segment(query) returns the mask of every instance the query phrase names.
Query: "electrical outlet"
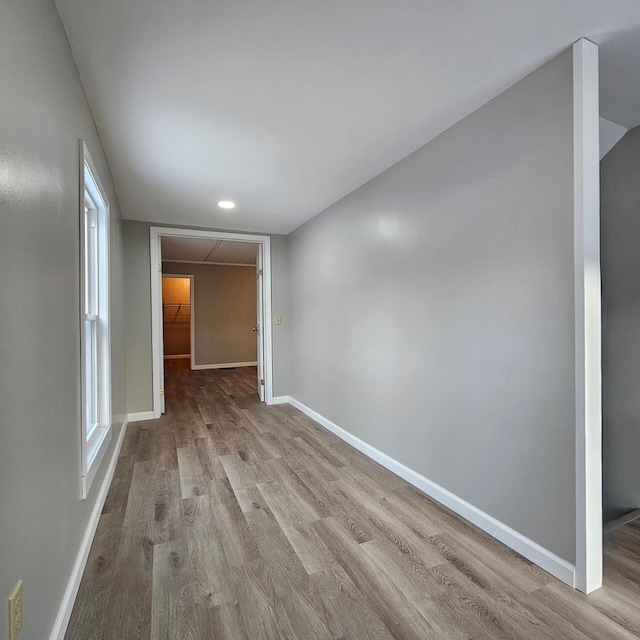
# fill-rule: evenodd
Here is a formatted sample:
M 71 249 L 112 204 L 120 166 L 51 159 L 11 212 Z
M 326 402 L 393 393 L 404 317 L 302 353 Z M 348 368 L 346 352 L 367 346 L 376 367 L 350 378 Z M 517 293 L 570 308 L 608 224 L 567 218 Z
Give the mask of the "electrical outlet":
M 21 580 L 16 584 L 8 599 L 9 619 L 9 640 L 16 640 L 17 637 L 23 626 L 23 584 Z

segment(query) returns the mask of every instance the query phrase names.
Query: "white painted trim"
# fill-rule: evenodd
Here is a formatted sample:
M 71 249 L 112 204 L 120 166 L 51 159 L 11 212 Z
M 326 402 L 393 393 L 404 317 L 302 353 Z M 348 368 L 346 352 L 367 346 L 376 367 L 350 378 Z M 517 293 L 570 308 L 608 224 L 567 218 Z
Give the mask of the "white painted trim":
M 289 403 L 352 446 L 470 522 L 570 586 L 574 586 L 575 567 L 571 564 L 520 533 L 444 488 L 414 471 L 350 433 L 291 396 Z
M 602 413 L 600 227 L 599 157 L 599 103 L 598 46 L 582 38 L 573 45 L 574 159 L 574 226 L 575 384 L 576 490 L 576 587 L 585 593 L 589 593 L 601 587 L 603 576 L 602 477 Z
M 192 365 L 192 370 L 218 369 L 227 368 L 233 368 L 242 367 L 257 366 L 257 360 L 252 362 L 243 362 L 229 363 L 207 364 L 200 364 Z
M 635 509 L 620 517 L 613 520 L 605 524 L 604 529 L 604 533 L 605 535 L 610 533 L 616 529 L 625 525 L 639 518 L 640 518 L 640 509 Z
M 163 358 L 165 360 L 189 359 L 191 359 L 191 354 L 179 354 L 177 355 L 164 355 Z
M 126 417 L 123 423 L 108 467 L 85 531 L 60 607 L 49 640 L 64 640 L 70 618 L 91 547 L 99 522 L 102 511 L 115 470 L 129 421 Z
M 128 421 L 129 423 L 142 421 L 153 420 L 155 417 L 153 411 L 148 411 L 144 412 L 128 413 Z
M 164 387 L 163 330 L 162 314 L 160 310 L 162 302 L 162 279 L 161 246 L 160 236 L 155 235 L 151 231 L 150 238 L 150 277 L 151 297 L 152 363 L 152 410 L 153 418 L 159 418 L 163 412 L 164 408 L 162 389 Z
M 257 394 L 261 402 L 266 402 L 266 390 L 264 386 L 265 378 L 265 325 L 267 320 L 264 316 L 263 311 L 266 292 L 264 273 L 265 253 L 263 245 L 259 245 L 256 255 L 256 266 L 255 277 L 257 301 L 256 307 L 257 311 L 255 336 L 257 349 L 256 351 L 257 365 L 256 372 Z
M 152 332 L 152 353 L 153 373 L 152 377 L 153 393 L 153 413 L 155 418 L 159 418 L 162 413 L 163 401 L 160 391 L 163 384 L 164 372 L 162 353 L 162 321 L 159 306 L 161 298 L 161 269 L 162 261 L 160 239 L 164 236 L 211 238 L 232 241 L 261 243 L 263 250 L 263 281 L 264 285 L 263 308 L 263 322 L 265 358 L 265 402 L 270 405 L 273 395 L 273 346 L 272 339 L 271 258 L 270 236 L 191 229 L 167 227 L 150 227 L 150 265 Z
M 179 260 L 163 259 L 162 262 L 165 263 L 188 264 L 193 264 L 213 266 L 226 266 L 243 267 L 247 267 L 256 268 L 256 264 L 237 263 L 221 262 L 200 261 L 188 260 Z
M 291 398 L 288 396 L 275 396 L 277 397 L 273 397 L 270 404 L 272 405 L 285 404 L 291 404 Z

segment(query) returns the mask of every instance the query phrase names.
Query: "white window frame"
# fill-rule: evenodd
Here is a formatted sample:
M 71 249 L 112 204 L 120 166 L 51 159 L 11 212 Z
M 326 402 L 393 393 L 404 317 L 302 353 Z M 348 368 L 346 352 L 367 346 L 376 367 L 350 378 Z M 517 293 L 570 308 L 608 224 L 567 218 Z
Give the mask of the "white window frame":
M 92 483 L 103 459 L 112 436 L 111 419 L 110 317 L 109 262 L 109 202 L 86 144 L 81 140 L 80 193 L 80 304 L 81 368 L 81 494 L 83 499 L 87 497 Z M 87 224 L 95 224 L 95 243 L 87 242 Z M 94 354 L 95 362 L 91 376 L 88 371 L 87 362 L 89 348 Z M 93 395 L 94 416 L 88 415 L 88 393 Z M 93 272 L 86 266 L 87 255 L 94 255 Z M 95 340 L 93 348 L 88 343 L 88 339 Z M 87 326 L 94 328 L 87 332 Z M 87 279 L 87 271 L 92 282 Z

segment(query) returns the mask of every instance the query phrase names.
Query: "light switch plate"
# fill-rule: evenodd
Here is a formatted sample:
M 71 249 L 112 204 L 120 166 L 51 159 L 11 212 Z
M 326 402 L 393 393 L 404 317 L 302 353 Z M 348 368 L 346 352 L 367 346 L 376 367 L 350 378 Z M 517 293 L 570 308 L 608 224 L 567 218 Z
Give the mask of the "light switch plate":
M 282 318 L 281 314 L 276 314 L 274 317 L 274 324 L 277 325 L 281 325 L 282 323 Z

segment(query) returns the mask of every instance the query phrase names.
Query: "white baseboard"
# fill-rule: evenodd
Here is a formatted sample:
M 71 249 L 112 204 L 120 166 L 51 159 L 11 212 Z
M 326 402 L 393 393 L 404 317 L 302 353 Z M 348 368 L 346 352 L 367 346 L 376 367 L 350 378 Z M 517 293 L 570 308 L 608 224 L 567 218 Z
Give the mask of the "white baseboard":
M 268 404 L 274 405 L 291 403 L 291 398 L 288 396 L 276 396 L 271 399 L 271 402 Z
M 49 640 L 64 640 L 67 628 L 80 584 L 103 508 L 114 473 L 129 421 L 125 418 L 115 445 L 113 453 L 102 484 L 100 488 L 79 549 L 51 634 Z
M 639 518 L 640 518 L 640 509 L 635 509 L 614 520 L 609 522 L 604 525 L 604 533 L 605 535 L 622 526 Z
M 191 366 L 192 370 L 216 369 L 225 368 L 233 368 L 242 367 L 257 366 L 257 361 L 252 362 L 239 362 L 231 363 L 209 364 L 195 364 Z
M 289 398 L 289 403 L 352 446 L 456 513 L 534 563 L 571 587 L 575 587 L 575 566 L 510 527 L 439 485 L 416 472 L 348 432 L 315 411 L 294 398 Z
M 165 360 L 186 359 L 190 359 L 192 355 L 188 354 L 181 354 L 177 355 L 164 355 L 163 358 Z
M 134 422 L 150 420 L 154 419 L 154 415 L 153 411 L 145 411 L 147 412 L 128 413 L 128 422 L 130 423 Z

